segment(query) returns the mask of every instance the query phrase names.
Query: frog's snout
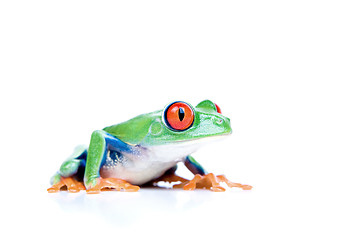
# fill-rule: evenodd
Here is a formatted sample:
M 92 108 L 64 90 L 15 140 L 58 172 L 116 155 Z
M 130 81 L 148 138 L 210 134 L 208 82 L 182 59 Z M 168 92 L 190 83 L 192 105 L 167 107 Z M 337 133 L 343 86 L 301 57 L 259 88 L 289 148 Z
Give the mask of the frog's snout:
M 213 119 L 215 125 L 217 125 L 217 126 L 222 128 L 224 133 L 231 134 L 232 132 L 230 121 L 230 119 L 226 117 L 216 117 L 215 119 L 214 117 L 214 121 Z

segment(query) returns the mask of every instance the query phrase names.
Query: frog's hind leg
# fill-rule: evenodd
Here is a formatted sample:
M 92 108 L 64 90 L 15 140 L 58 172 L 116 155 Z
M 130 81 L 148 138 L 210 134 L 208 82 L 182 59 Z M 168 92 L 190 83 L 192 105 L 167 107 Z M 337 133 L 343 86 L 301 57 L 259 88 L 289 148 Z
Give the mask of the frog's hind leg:
M 84 175 L 85 163 L 87 155 L 87 148 L 83 146 L 76 147 L 74 153 L 70 157 L 65 160 L 61 166 L 59 171 L 53 176 L 50 182 L 53 186 L 48 189 L 48 192 L 57 192 L 61 190 L 66 189 L 70 192 L 78 192 L 81 190 L 85 190 L 82 180 Z

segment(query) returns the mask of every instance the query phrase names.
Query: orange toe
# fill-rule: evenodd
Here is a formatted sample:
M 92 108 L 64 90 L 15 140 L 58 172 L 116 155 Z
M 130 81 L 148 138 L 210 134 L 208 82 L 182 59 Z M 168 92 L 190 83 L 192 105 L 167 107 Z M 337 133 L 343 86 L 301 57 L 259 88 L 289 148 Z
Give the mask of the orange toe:
M 68 192 L 75 193 L 85 189 L 85 187 L 82 182 L 77 181 L 74 179 L 70 177 L 64 178 L 65 177 L 61 177 L 61 180 L 57 183 L 55 184 L 51 187 L 46 190 L 50 193 L 60 192 L 58 191 L 63 190 L 67 190 Z
M 200 189 L 208 189 L 217 192 L 221 192 L 226 190 L 224 188 L 220 186 L 220 182 L 216 179 L 216 176 L 212 173 L 208 173 L 210 174 L 202 175 L 196 174 L 193 179 L 188 182 L 183 188 L 185 190 L 193 190 L 197 188 Z
M 216 176 L 212 173 L 208 173 L 210 174 L 202 175 L 196 174 L 193 179 L 183 186 L 184 191 L 185 190 L 193 190 L 197 188 L 209 189 L 215 192 L 221 192 L 225 191 L 225 188 L 221 186 L 220 185 L 221 182 L 225 182 L 229 187 L 236 187 L 241 188 L 244 190 L 250 190 L 252 187 L 248 185 L 243 185 L 239 183 L 235 183 L 228 180 L 224 175 L 220 175 Z
M 101 193 L 99 192 L 111 189 L 114 189 L 118 191 L 122 191 L 121 190 L 128 192 L 135 192 L 139 190 L 140 188 L 139 186 L 133 185 L 121 179 L 115 178 L 100 178 L 98 184 L 93 187 L 86 190 L 87 193 L 92 194 Z
M 252 186 L 248 185 L 244 185 L 239 183 L 235 183 L 230 181 L 223 175 L 219 175 L 216 177 L 220 180 L 218 181 L 225 182 L 229 187 L 233 187 L 242 188 L 244 190 L 251 190 L 252 188 Z

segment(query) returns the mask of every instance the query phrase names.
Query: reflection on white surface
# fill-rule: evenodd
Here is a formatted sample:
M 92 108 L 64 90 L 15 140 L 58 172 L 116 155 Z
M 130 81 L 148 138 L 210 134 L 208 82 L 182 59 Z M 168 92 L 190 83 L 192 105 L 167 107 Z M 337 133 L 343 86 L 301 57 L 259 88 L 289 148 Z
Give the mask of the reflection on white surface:
M 208 201 L 211 201 L 213 193 L 209 192 L 198 192 L 190 193 L 179 190 L 145 189 L 141 189 L 140 192 L 131 193 L 123 192 L 102 192 L 101 194 L 93 195 L 86 194 L 84 191 L 78 194 L 71 194 L 64 192 L 57 194 L 51 194 L 50 198 L 57 203 L 60 208 L 66 212 L 87 212 L 104 219 L 105 221 L 115 225 L 125 226 L 137 222 L 140 218 L 145 218 L 150 221 L 155 217 L 160 215 L 172 213 L 178 213 L 187 209 L 196 208 Z
M 133 193 L 123 192 L 102 192 L 101 194 L 91 195 L 84 192 L 74 194 L 63 192 L 53 194 L 49 194 L 48 198 L 55 202 L 62 211 L 70 213 L 76 212 L 81 213 L 89 213 L 94 216 L 98 217 L 111 224 L 123 227 L 137 222 L 142 219 L 151 222 L 161 216 L 165 216 L 170 215 L 174 216 L 196 209 L 200 209 L 214 204 L 220 200 L 228 204 L 233 204 L 237 194 L 240 198 L 244 193 L 240 191 L 229 193 L 216 193 L 204 190 L 199 190 L 190 192 L 178 189 L 142 189 L 138 192 Z
M 90 195 L 83 192 L 73 194 L 65 192 L 50 194 L 41 194 L 42 198 L 39 202 L 35 203 L 36 209 L 31 210 L 38 220 L 27 219 L 29 230 L 37 232 L 42 231 L 56 238 L 62 238 L 64 233 L 68 236 L 78 237 L 119 238 L 141 239 L 146 238 L 155 239 L 159 237 L 171 236 L 172 239 L 202 238 L 207 237 L 233 239 L 265 239 L 269 236 L 281 239 L 319 239 L 323 236 L 351 236 L 342 230 L 346 229 L 352 229 L 356 226 L 356 222 L 345 222 L 341 220 L 347 216 L 350 210 L 355 212 L 360 209 L 351 209 L 345 206 L 341 208 L 334 208 L 334 204 L 347 196 L 349 206 L 355 206 L 355 195 L 350 195 L 345 191 L 335 194 L 328 188 L 319 191 L 316 187 L 306 189 L 292 188 L 286 185 L 271 188 L 270 183 L 264 190 L 260 186 L 250 191 L 245 191 L 238 189 L 229 189 L 225 192 L 218 193 L 204 190 L 186 191 L 178 189 L 153 189 L 141 188 L 139 192 L 104 192 L 100 194 Z M 55 228 L 58 234 L 54 235 L 49 230 Z M 329 231 L 328 226 L 339 226 Z M 29 213 L 29 209 L 23 209 L 24 213 Z
M 87 229 L 91 226 L 97 229 L 112 229 L 112 231 L 91 232 L 90 236 L 96 236 L 103 237 L 105 236 L 114 237 L 113 229 L 120 232 L 122 237 L 128 236 L 133 238 L 135 233 L 135 235 L 145 237 L 152 232 L 160 231 L 161 234 L 174 235 L 173 238 L 176 239 L 188 236 L 197 236 L 208 235 L 210 230 L 220 237 L 223 231 L 230 226 L 230 232 L 235 231 L 234 227 L 242 221 L 237 218 L 241 212 L 249 211 L 240 206 L 246 206 L 252 193 L 238 189 L 230 189 L 226 192 L 222 193 L 217 193 L 205 190 L 186 191 L 179 189 L 141 188 L 139 192 L 119 192 L 111 191 L 93 195 L 87 194 L 83 191 L 75 194 L 64 192 L 44 195 L 45 200 L 52 209 L 57 209 L 58 219 L 52 222 L 68 222 L 67 232 L 75 236 L 88 236 L 89 232 L 78 233 L 79 229 Z M 77 227 L 73 228 L 73 222 L 76 222 Z M 50 213 L 43 212 L 42 214 L 50 215 Z M 213 225 L 218 227 L 213 229 Z

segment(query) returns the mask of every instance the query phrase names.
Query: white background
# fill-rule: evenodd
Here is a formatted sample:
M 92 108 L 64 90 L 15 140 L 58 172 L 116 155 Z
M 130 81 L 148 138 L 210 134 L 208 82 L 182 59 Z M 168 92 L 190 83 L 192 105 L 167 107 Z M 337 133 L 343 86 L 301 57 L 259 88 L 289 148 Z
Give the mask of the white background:
M 190 239 L 211 237 L 225 239 L 360 239 L 359 174 L 360 115 L 359 111 L 360 49 L 360 7 L 357 1 L 87 1 L 0 1 L 0 25 L 1 183 L 1 235 L 11 238 L 28 237 L 66 239 L 74 237 L 124 239 Z M 231 180 L 255 186 L 251 191 L 230 189 L 222 194 L 199 190 L 193 192 L 143 189 L 136 193 L 108 192 L 98 195 L 60 193 L 48 195 L 49 179 L 77 144 L 88 144 L 92 131 L 126 120 L 139 114 L 161 109 L 172 100 L 183 100 L 195 105 L 204 98 L 214 100 L 232 121 L 233 136 L 223 141 L 203 148 L 193 156 L 210 172 L 226 174 Z M 190 176 L 183 168 L 179 171 Z

